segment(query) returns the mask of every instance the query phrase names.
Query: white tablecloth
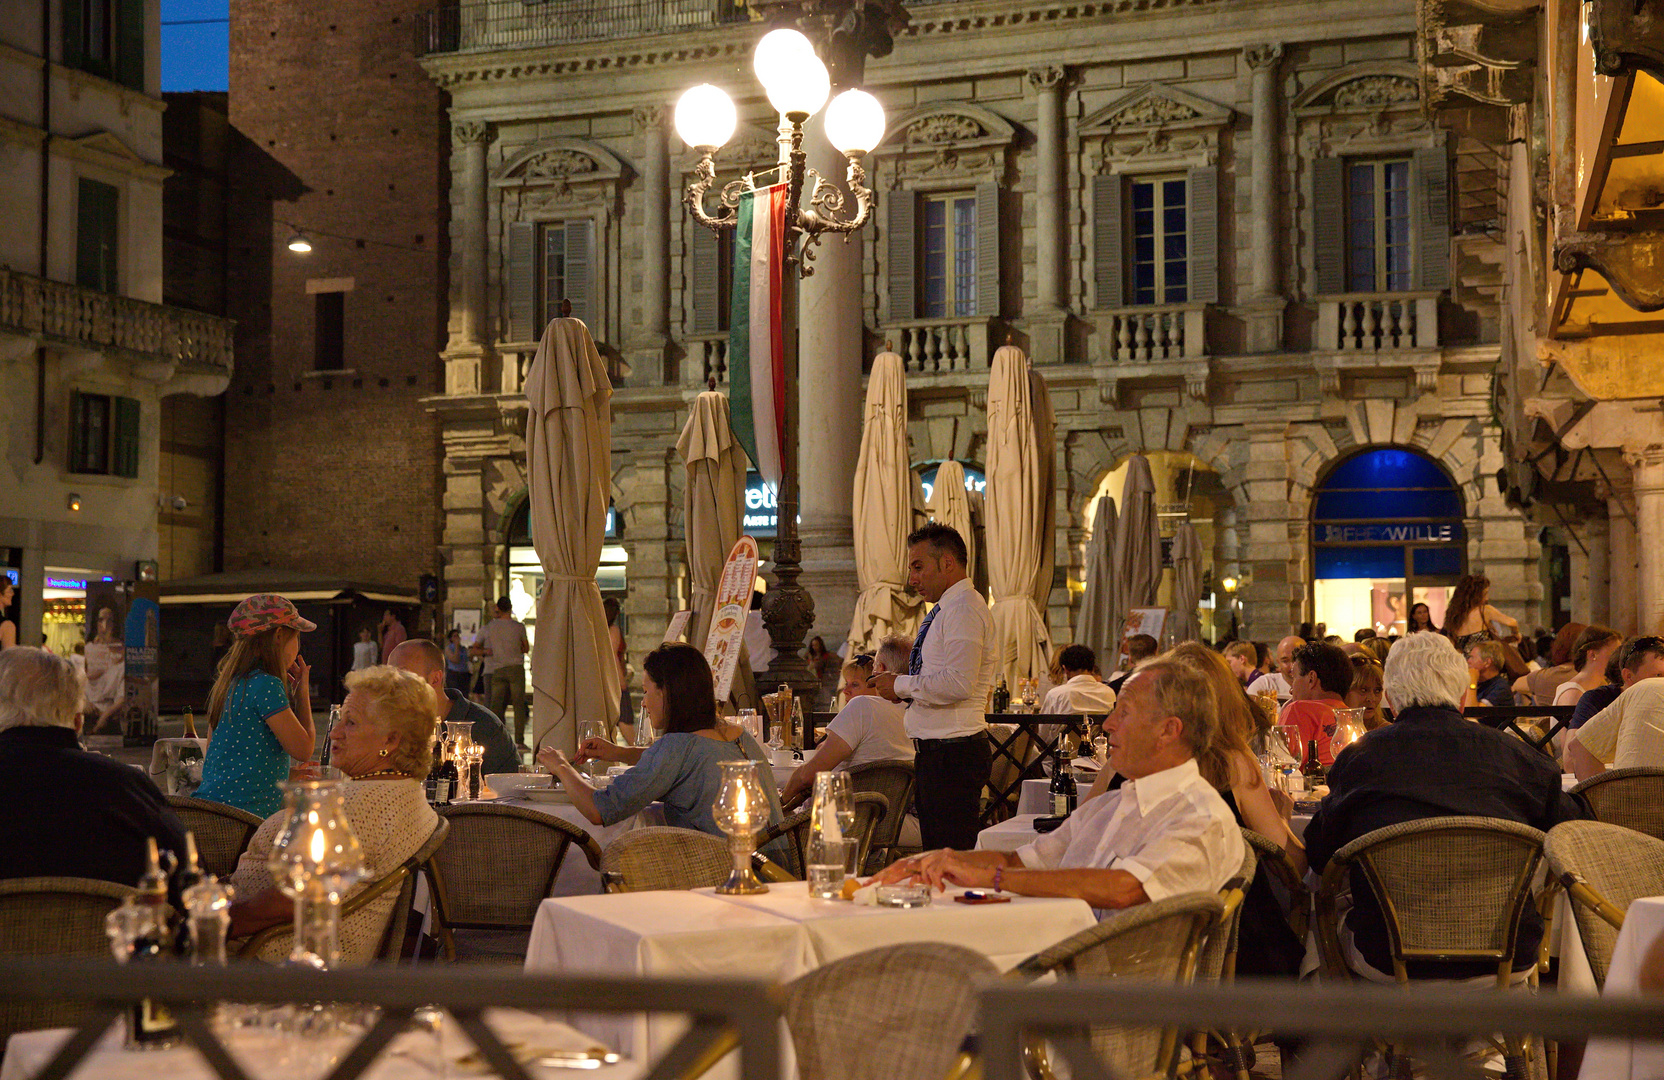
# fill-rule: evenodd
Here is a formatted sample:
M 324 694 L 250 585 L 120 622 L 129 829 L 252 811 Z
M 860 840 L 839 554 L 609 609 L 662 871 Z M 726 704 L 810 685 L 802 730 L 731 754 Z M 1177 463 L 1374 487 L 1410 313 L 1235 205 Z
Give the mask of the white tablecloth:
M 1028 813 L 1015 816 L 979 832 L 976 845 L 976 850 L 1015 851 L 1035 839 L 1038 834 L 1032 825 L 1039 814 Z
M 1624 923 L 1616 941 L 1602 996 L 1607 997 L 1633 996 L 1640 992 L 1639 980 L 1640 966 L 1650 946 L 1664 934 L 1664 896 L 1633 900 L 1626 913 Z M 1602 1038 L 1589 1041 L 1578 1080 L 1653 1080 L 1664 1075 L 1664 1041 L 1639 1042 Z

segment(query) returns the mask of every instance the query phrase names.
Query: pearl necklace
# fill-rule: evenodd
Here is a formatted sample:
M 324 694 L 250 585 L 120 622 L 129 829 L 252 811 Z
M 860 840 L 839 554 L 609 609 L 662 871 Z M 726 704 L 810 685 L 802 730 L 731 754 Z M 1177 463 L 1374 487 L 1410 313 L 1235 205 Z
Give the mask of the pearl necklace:
M 404 778 L 409 779 L 410 775 L 401 770 L 391 769 L 384 769 L 350 778 L 354 780 L 364 780 L 381 777 Z

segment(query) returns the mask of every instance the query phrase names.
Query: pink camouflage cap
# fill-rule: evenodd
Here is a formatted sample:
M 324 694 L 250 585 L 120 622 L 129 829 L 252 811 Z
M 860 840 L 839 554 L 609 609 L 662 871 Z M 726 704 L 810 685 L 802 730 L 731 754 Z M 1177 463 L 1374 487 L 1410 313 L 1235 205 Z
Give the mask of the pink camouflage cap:
M 317 629 L 316 624 L 301 617 L 294 604 L 279 594 L 254 594 L 238 604 L 228 619 L 227 624 L 232 631 L 239 636 L 248 637 L 279 626 L 288 626 L 302 632 L 309 632 Z

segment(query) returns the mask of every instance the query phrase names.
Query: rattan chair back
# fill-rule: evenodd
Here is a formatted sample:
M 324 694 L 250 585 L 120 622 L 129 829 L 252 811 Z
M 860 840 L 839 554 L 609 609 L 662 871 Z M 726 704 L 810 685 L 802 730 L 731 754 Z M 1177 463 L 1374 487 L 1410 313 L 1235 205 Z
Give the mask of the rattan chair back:
M 1597 987 L 1603 987 L 1619 931 L 1571 888 L 1572 882 L 1581 883 L 1621 914 L 1635 898 L 1664 894 L 1664 841 L 1621 826 L 1603 822 L 1575 821 L 1560 823 L 1548 832 L 1544 850 L 1554 877 L 1568 886 L 1575 920 Z
M 542 900 L 551 894 L 558 872 L 573 846 L 599 871 L 602 855 L 599 845 L 584 829 L 556 817 L 527 808 L 486 803 L 465 803 L 444 808 L 441 812 L 450 827 L 450 836 L 431 862 L 430 891 L 436 898 L 441 921 L 447 929 L 531 929 Z
M 1197 982 L 1218 983 L 1234 965 L 1234 959 L 1237 952 L 1242 902 L 1257 870 L 1257 858 L 1252 848 L 1245 844 L 1245 852 L 1242 864 L 1221 889 L 1219 896 L 1224 909 L 1220 924 L 1210 932 L 1200 954 L 1195 977 Z
M 1491 961 L 1498 965 L 1499 985 L 1506 985 L 1511 970 L 1520 918 L 1530 898 L 1533 879 L 1542 858 L 1543 833 L 1522 824 L 1500 819 L 1452 816 L 1423 819 L 1379 829 L 1353 840 L 1334 855 L 1325 871 L 1321 892 L 1331 902 L 1319 905 L 1319 913 L 1335 910 L 1332 901 L 1349 866 L 1359 866 L 1381 909 L 1398 980 L 1408 981 L 1405 964 L 1410 961 Z
M 129 887 L 99 880 L 65 877 L 35 877 L 0 880 L 0 957 L 35 957 L 46 955 L 113 959 L 105 927 L 106 916 L 136 891 Z M 85 1005 L 8 1002 L 0 1004 L 0 1041 L 19 1031 L 78 1025 L 91 1016 Z
M 1606 770 L 1576 785 L 1571 791 L 1572 796 L 1582 799 L 1598 821 L 1628 828 L 1664 841 L 1664 767 L 1632 767 Z
M 727 879 L 733 864 L 727 839 L 698 831 L 664 826 L 649 826 L 627 832 L 604 849 L 601 862 L 603 884 L 607 892 L 632 892 L 656 890 L 685 890 L 722 885 Z
M 757 845 L 759 849 L 783 837 L 788 841 L 774 849 L 783 855 L 782 867 L 793 879 L 802 880 L 807 877 L 808 847 L 812 822 L 812 804 L 806 804 L 759 834 Z M 858 845 L 857 868 L 863 867 L 871 847 L 874 830 L 888 817 L 889 802 L 884 795 L 874 792 L 856 792 L 854 796 L 856 822 L 853 833 Z
M 783 1012 L 792 1036 L 801 1080 L 890 1080 L 901 1077 L 938 1078 L 947 1075 L 976 1020 L 978 984 L 998 976 L 998 968 L 983 955 L 953 944 L 911 943 L 870 950 L 827 964 L 792 982 L 783 989 Z
M 888 803 L 888 812 L 874 832 L 870 842 L 871 857 L 880 867 L 892 861 L 905 817 L 911 809 L 916 778 L 912 762 L 884 759 L 849 768 L 852 788 L 856 793 L 875 792 L 884 795 Z
M 1245 827 L 1241 832 L 1258 859 L 1257 872 L 1266 875 L 1295 936 L 1301 940 L 1305 939 L 1310 923 L 1310 894 L 1301 873 L 1289 859 L 1285 849 L 1269 838 Z
M 1220 921 L 1225 907 L 1216 894 L 1186 893 L 1115 912 L 1098 923 L 1021 962 L 1014 973 L 1031 981 L 1052 973 L 1059 978 L 1093 980 L 1138 980 L 1166 984 L 1189 985 L 1195 977 L 1200 951 L 1211 929 Z M 1132 1078 L 1171 1074 L 1176 1064 L 1177 1030 L 1149 1029 L 1102 1024 L 1093 1026 L 1089 1034 L 1094 1050 L 1115 1075 Z
M 260 817 L 233 806 L 184 796 L 172 795 L 165 798 L 188 832 L 193 833 L 203 871 L 228 879 L 236 869 L 238 860 L 262 822 Z

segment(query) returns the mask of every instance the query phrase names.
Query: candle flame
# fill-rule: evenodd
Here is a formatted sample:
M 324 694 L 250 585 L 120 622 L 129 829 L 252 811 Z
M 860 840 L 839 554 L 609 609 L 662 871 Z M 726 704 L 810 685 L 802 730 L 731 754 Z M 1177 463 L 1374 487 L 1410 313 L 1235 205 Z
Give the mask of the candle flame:
M 322 863 L 326 849 L 326 836 L 324 830 L 320 829 L 313 832 L 310 843 L 310 853 L 312 860 L 316 863 Z

